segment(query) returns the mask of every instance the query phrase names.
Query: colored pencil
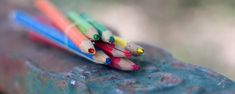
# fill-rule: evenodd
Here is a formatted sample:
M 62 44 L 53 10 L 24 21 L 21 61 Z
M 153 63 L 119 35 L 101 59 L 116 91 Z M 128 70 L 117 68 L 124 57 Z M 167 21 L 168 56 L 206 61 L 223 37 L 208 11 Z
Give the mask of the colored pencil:
M 91 17 L 84 13 L 81 13 L 80 16 L 81 17 L 89 23 L 94 27 L 96 28 L 99 34 L 100 35 L 102 40 L 109 43 L 113 43 L 115 40 L 112 33 L 106 28 L 103 24 L 99 23 L 91 18 Z
M 29 37 L 33 40 L 41 43 L 46 44 L 50 46 L 64 50 L 68 50 L 67 49 L 62 47 L 59 45 L 58 45 L 52 41 L 43 37 L 44 36 L 41 36 L 38 34 L 32 31 L 28 33 Z M 97 61 L 97 64 L 104 64 L 108 65 L 111 64 L 111 59 L 108 57 L 110 56 L 108 56 L 101 50 L 97 50 L 96 54 L 93 56 L 93 60 L 94 58 L 96 63 Z M 75 54 L 77 53 L 73 52 L 71 52 Z
M 68 11 L 68 15 L 67 13 L 69 19 L 79 28 L 81 32 L 89 38 L 95 41 L 97 41 L 101 38 L 100 37 L 98 33 L 95 28 L 86 21 L 79 16 L 75 11 L 70 11 L 69 13 Z
M 127 59 L 115 57 L 111 57 L 111 64 L 108 66 L 110 66 L 117 69 L 128 71 L 135 71 L 140 69 L 140 66 L 137 65 L 131 61 Z
M 114 68 L 117 69 L 127 71 L 136 71 L 140 69 L 140 66 L 137 65 L 130 61 L 130 60 L 122 58 L 116 57 L 111 57 L 111 64 L 110 62 L 109 66 Z M 37 39 L 36 41 L 44 43 L 52 46 L 58 48 L 57 46 L 54 45 L 57 45 L 52 42 L 50 42 L 50 40 L 43 38 L 45 37 L 40 36 L 33 32 L 34 33 L 29 32 L 31 33 L 30 36 L 30 37 L 35 39 L 36 37 Z M 101 58 L 98 60 L 103 61 L 104 58 L 101 57 L 106 57 L 101 55 L 105 55 L 101 50 L 97 50 L 97 53 L 95 54 L 96 56 L 94 57 L 99 56 L 96 58 Z M 68 49 L 63 49 L 66 50 Z
M 122 58 L 116 57 L 111 57 L 111 64 L 110 62 L 109 66 L 114 68 L 117 69 L 127 71 L 136 71 L 140 69 L 140 66 L 137 65 L 130 61 L 130 60 Z M 46 39 L 43 37 L 38 36 L 36 33 L 34 34 L 30 34 L 30 37 L 35 38 L 36 36 L 37 40 L 36 41 L 42 42 L 54 46 L 52 47 L 56 47 L 53 45 L 56 45 L 52 42 L 48 42 L 51 40 Z M 96 56 L 99 56 L 96 58 L 100 58 L 99 60 L 103 61 L 104 58 L 101 57 L 105 57 L 101 55 L 105 55 L 101 50 L 97 50 Z M 63 49 L 66 50 L 68 49 Z
M 97 54 L 93 55 L 82 52 L 69 38 L 67 41 L 64 40 L 66 36 L 55 28 L 52 27 L 44 24 L 38 21 L 34 18 L 30 16 L 23 12 L 19 11 L 16 11 L 11 15 L 14 20 L 25 27 L 31 29 L 32 32 L 36 33 L 41 36 L 47 39 L 46 40 L 46 41 L 50 40 L 51 42 L 74 53 L 82 57 L 94 62 L 98 64 L 110 64 L 110 59 L 106 54 L 101 52 L 97 52 Z
M 126 50 L 122 51 L 115 48 L 116 47 L 112 45 L 107 43 L 102 42 L 98 41 L 100 42 L 95 42 L 95 46 L 99 48 L 104 51 L 104 52 L 110 56 L 117 57 L 122 57 L 131 58 L 132 56 L 132 54 L 128 51 Z
M 59 46 L 60 45 L 55 44 L 51 41 L 49 39 L 43 38 L 41 37 L 43 36 L 41 36 L 36 33 L 32 31 L 30 32 L 28 32 L 28 36 L 31 40 L 42 43 L 43 44 L 47 44 L 52 47 L 60 49 L 65 49 Z
M 115 57 L 109 57 L 111 58 L 111 62 L 109 66 L 120 70 L 129 71 L 135 71 L 140 69 L 140 66 L 139 66 L 135 64 L 131 61 L 127 59 L 123 58 Z M 35 40 L 41 42 L 46 43 L 55 47 L 56 47 L 55 45 L 59 46 L 59 47 L 61 46 L 54 43 L 56 42 L 50 42 L 50 39 L 39 35 L 41 33 L 37 34 L 37 32 L 29 32 L 31 33 L 30 36 L 31 37 L 35 39 L 35 38 L 38 40 Z M 102 57 L 107 57 L 102 51 L 98 50 L 97 51 L 97 52 L 94 57 L 97 57 L 96 61 L 104 61 L 104 59 L 107 60 L 104 58 Z M 108 44 L 108 47 L 112 47 L 111 48 L 115 47 L 114 45 L 110 44 Z M 45 30 L 49 30 L 53 32 L 53 31 L 58 32 L 59 32 L 61 31 L 57 31 L 45 28 L 47 29 Z M 47 22 L 43 21 L 45 23 L 49 23 L 47 20 Z M 69 50 L 65 48 L 64 50 Z M 70 45 L 71 40 L 69 43 Z M 67 46 L 70 47 L 72 46 Z M 28 16 L 27 18 L 29 18 Z M 56 33 L 55 35 L 57 35 Z M 107 44 L 106 42 L 105 44 Z M 107 61 L 109 61 L 108 59 Z M 103 56 L 104 55 L 106 56 Z
M 53 23 L 62 31 L 74 42 L 76 46 L 80 48 L 83 52 L 91 54 L 95 54 L 95 50 L 93 45 L 91 41 L 84 36 L 76 27 L 72 27 L 72 23 L 69 22 L 66 18 L 52 3 L 47 0 L 35 0 L 35 6 L 50 19 L 52 23 Z
M 144 53 L 144 49 L 140 46 L 136 44 L 133 42 L 122 39 L 116 36 L 115 37 L 114 36 L 115 40 L 114 44 L 117 45 L 118 45 L 130 51 L 132 54 L 137 55 L 142 55 Z

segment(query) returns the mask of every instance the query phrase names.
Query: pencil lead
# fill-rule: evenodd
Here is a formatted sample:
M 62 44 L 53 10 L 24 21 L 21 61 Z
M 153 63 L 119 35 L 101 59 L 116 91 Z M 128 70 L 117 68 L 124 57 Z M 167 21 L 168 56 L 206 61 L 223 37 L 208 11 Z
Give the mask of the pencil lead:
M 110 43 L 114 43 L 115 41 L 114 37 L 112 36 L 110 36 L 109 41 Z
M 96 41 L 100 40 L 100 36 L 98 34 L 94 34 L 93 37 L 95 41 Z
M 139 70 L 140 68 L 140 66 L 136 65 L 132 65 L 132 70 L 135 71 Z
M 127 58 L 131 58 L 132 56 L 132 54 L 128 51 L 127 50 L 123 51 L 123 52 Z
M 97 52 L 92 48 L 89 48 L 88 51 L 89 53 L 94 54 Z
M 110 65 L 111 63 L 111 59 L 109 58 L 107 58 L 105 62 L 106 65 Z
M 144 49 L 140 48 L 137 49 L 137 54 L 140 55 L 144 53 Z

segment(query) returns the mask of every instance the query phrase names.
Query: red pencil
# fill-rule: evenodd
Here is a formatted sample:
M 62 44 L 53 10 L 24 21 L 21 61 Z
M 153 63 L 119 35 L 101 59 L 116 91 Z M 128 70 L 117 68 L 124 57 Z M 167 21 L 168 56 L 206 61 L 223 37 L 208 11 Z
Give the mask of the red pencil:
M 136 71 L 140 69 L 140 66 L 137 65 L 128 59 L 121 58 L 115 57 L 111 57 L 111 64 L 108 66 L 110 66 L 117 69 L 128 71 Z
M 95 46 L 99 48 L 104 51 L 104 52 L 110 56 L 117 57 L 124 57 L 131 58 L 132 56 L 132 54 L 128 51 L 126 50 L 122 51 L 115 48 L 116 47 L 112 45 L 107 43 L 102 42 L 98 41 L 100 42 L 95 42 Z
M 44 38 L 41 36 L 33 32 L 28 32 L 28 36 L 31 40 L 42 43 L 42 44 L 46 44 L 55 48 L 63 49 L 65 49 L 59 46 L 60 45 L 55 44 L 49 40 L 45 38 Z

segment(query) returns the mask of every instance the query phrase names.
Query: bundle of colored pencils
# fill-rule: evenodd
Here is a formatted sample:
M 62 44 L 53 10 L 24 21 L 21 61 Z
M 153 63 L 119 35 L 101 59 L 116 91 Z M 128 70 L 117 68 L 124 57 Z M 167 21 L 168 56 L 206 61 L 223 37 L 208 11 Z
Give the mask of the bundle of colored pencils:
M 35 0 L 35 6 L 40 12 L 48 18 L 35 17 L 31 16 L 26 13 L 22 11 L 14 11 L 11 15 L 12 19 L 23 26 L 30 29 L 28 33 L 31 39 L 56 47 L 62 48 L 76 54 L 93 62 L 98 64 L 102 64 L 110 66 L 114 68 L 122 70 L 131 71 L 139 70 L 141 68 L 130 60 L 128 60 L 134 56 L 138 56 L 144 54 L 144 49 L 133 42 L 127 41 L 123 39 L 113 35 L 103 24 L 96 21 L 92 18 L 86 14 L 82 13 L 78 14 L 77 12 L 73 11 L 67 12 L 66 16 L 57 9 L 55 5 L 54 5 L 48 0 Z

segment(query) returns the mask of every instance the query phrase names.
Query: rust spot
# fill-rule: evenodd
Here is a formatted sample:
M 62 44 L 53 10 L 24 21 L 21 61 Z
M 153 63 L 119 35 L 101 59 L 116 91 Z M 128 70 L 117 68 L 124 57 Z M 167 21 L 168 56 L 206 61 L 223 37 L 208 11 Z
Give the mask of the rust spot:
M 1 85 L 0 83 L 0 91 L 1 91 L 5 90 L 6 86 L 4 85 L 10 85 L 10 87 L 14 87 L 14 85 L 12 83 L 16 77 L 19 78 L 24 77 L 25 74 L 26 76 L 27 71 L 25 66 L 23 62 L 19 60 L 12 59 L 4 55 L 0 55 L 0 74 L 1 76 L 2 74 L 1 79 L 4 79 L 0 81 Z M 4 92 L 3 94 L 5 94 Z
M 63 81 L 59 81 L 57 84 L 57 87 L 64 89 L 67 85 L 67 83 L 64 79 Z
M 186 67 L 185 64 L 181 63 L 173 63 L 172 66 L 176 68 L 182 68 Z
M 23 62 L 19 60 L 17 60 L 11 59 L 6 56 L 0 55 L 0 69 L 5 72 L 2 73 L 5 73 L 7 75 L 15 75 L 19 73 L 25 72 L 24 69 L 25 71 L 25 67 Z
M 186 90 L 187 94 L 201 94 L 206 92 L 207 91 L 203 88 L 199 86 L 194 86 L 187 88 L 187 92 Z
M 169 75 L 163 75 L 160 80 L 162 81 L 160 82 L 169 83 L 181 83 L 182 80 L 179 78 L 174 77 Z

